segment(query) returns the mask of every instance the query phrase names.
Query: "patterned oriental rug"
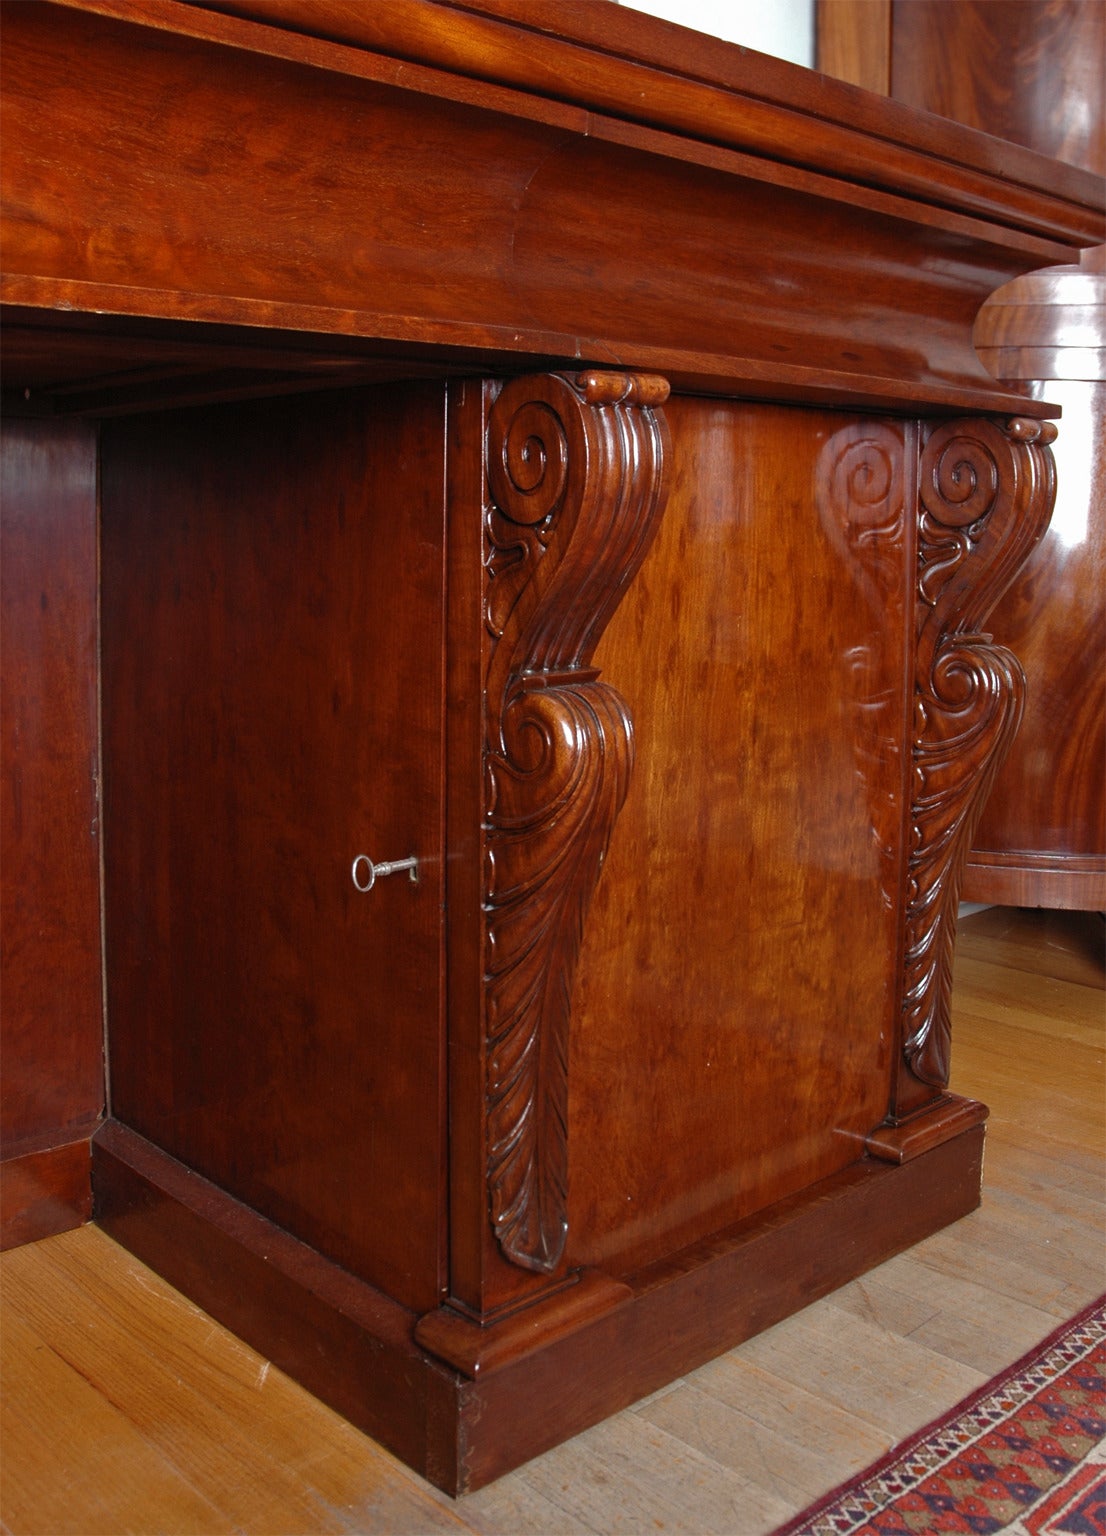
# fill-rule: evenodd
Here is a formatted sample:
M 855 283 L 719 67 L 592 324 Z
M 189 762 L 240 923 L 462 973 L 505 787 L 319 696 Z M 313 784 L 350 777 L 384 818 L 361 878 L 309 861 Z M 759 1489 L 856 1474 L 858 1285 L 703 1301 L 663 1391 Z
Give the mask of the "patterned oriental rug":
M 1106 1295 L 949 1413 L 909 1438 L 858 1477 L 841 1486 L 776 1532 L 774 1536 L 929 1536 L 929 1532 L 985 1536 L 1000 1532 L 1016 1536 L 1106 1536 Z

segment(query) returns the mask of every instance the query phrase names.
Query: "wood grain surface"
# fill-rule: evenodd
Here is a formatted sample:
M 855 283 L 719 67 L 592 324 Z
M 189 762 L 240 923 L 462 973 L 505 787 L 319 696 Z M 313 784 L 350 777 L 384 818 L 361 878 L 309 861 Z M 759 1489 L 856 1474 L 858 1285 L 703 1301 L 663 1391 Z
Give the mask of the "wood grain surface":
M 3 431 L 2 730 L 3 1099 L 4 1243 L 45 1235 L 88 1218 L 88 1139 L 104 1107 L 99 871 L 101 814 L 98 755 L 97 626 L 97 432 L 90 423 L 7 419 Z
M 1051 528 L 991 620 L 995 636 L 1018 655 L 1027 673 L 1028 701 L 1020 735 L 997 779 L 967 864 L 964 891 L 971 900 L 1100 909 L 1106 904 L 1106 604 L 1106 280 L 1103 247 L 1097 247 L 1076 266 L 1028 274 L 1001 288 L 982 308 L 975 326 L 976 345 L 991 374 L 1062 405 L 1064 429 L 1056 449 L 1059 495 Z M 899 100 L 1102 174 L 1106 169 L 1106 95 L 1100 63 L 1106 49 L 1106 7 L 1094 0 L 990 0 L 951 7 L 936 0 L 913 0 L 893 6 L 885 34 L 892 41 L 890 78 L 884 88 Z M 862 31 L 874 22 L 871 6 L 843 4 L 826 17 L 828 44 L 838 28 Z
M 1102 238 L 1100 178 L 611 7 L 499 1 L 184 5 L 175 0 L 44 0 L 5 15 L 4 297 L 17 328 L 18 411 L 102 413 L 103 729 L 107 798 L 105 953 L 114 1115 L 94 1143 L 99 1221 L 442 1487 L 458 1491 L 498 1475 L 972 1210 L 979 1197 L 983 1113 L 948 1094 L 948 989 L 959 841 L 1020 698 L 1016 665 L 976 635 L 1049 502 L 1047 402 L 993 382 L 972 346 L 979 303 L 1006 280 Z M 491 405 L 503 372 L 548 378 L 528 409 L 582 391 L 590 430 L 565 434 L 584 471 L 570 474 L 526 411 L 516 446 Z M 675 517 L 601 647 L 596 642 L 654 527 L 660 423 L 637 430 L 674 380 Z M 646 789 L 621 847 L 609 831 L 629 777 L 630 722 L 641 705 Z M 356 892 L 357 859 L 411 855 L 420 874 Z M 518 465 L 519 507 L 553 469 L 554 502 L 520 511 L 496 476 Z M 639 1418 L 607 1431 L 635 1466 L 649 1457 Z M 695 1485 L 695 1454 L 674 1467 L 663 1518 Z M 548 923 L 537 894 L 561 863 L 565 910 Z M 584 837 L 573 836 L 582 784 L 600 807 Z M 585 925 L 590 888 L 604 863 L 607 908 Z M 585 1007 L 566 1029 L 577 950 Z M 608 1274 L 579 1282 L 558 1267 L 602 1263 Z M 875 1125 L 895 1156 L 865 1156 Z M 968 679 L 971 746 L 958 747 Z
M 440 385 L 413 385 L 376 392 L 122 420 L 105 425 L 103 443 L 103 643 L 108 985 L 114 1114 L 293 1233 L 415 1308 L 435 1306 L 443 1281 L 442 888 L 442 671 L 444 399 Z M 357 891 L 351 869 L 359 854 L 378 862 L 417 856 L 417 882 L 402 872 Z
M 983 406 L 989 382 L 971 346 L 970 322 L 987 293 L 1018 273 L 1072 256 L 1102 233 L 1096 178 L 1019 150 L 996 158 L 992 141 L 891 107 L 873 115 L 873 99 L 786 65 L 771 83 L 749 78 L 736 48 L 700 60 L 695 34 L 641 18 L 640 59 L 597 39 L 587 6 L 572 13 L 577 40 L 423 0 L 371 9 L 237 6 L 251 20 L 163 0 L 133 4 L 14 7 L 5 38 L 5 302 L 26 315 L 78 311 L 144 322 L 192 321 L 360 340 L 364 354 L 435 347 L 438 367 L 473 358 L 595 359 L 662 373 L 677 384 L 794 396 Z M 653 63 L 666 41 L 689 50 L 686 74 Z M 601 8 L 616 30 L 627 26 L 614 7 Z
M 985 1205 L 969 1218 L 647 1400 L 457 1505 L 435 1492 L 91 1227 L 7 1254 L 2 1261 L 4 1470 L 0 1515 L 12 1536 L 83 1536 L 202 1530 L 349 1532 L 614 1533 L 660 1521 L 684 1536 L 763 1536 L 827 1488 L 864 1465 L 1027 1349 L 1103 1289 L 1103 928 L 1096 915 L 993 909 L 962 923 L 954 1000 L 958 1045 L 955 1087 L 990 1101 Z

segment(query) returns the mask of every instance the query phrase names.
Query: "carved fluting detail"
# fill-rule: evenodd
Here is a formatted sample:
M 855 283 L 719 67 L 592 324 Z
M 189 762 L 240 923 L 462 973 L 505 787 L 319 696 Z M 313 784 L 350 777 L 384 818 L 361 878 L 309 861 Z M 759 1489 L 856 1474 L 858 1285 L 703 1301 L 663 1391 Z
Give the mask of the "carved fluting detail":
M 1051 424 L 1017 419 L 1002 426 L 985 420 L 953 421 L 932 432 L 921 457 L 918 612 L 912 812 L 906 920 L 904 1050 L 912 1074 L 930 1087 L 945 1088 L 949 1076 L 951 970 L 962 869 L 980 813 L 1021 719 L 1026 683 L 1017 659 L 978 631 L 1047 526 L 1055 493 Z
M 555 376 L 515 380 L 503 389 L 491 411 L 488 436 L 488 626 L 492 642 L 487 669 L 486 953 L 488 1173 L 491 1220 L 501 1251 L 518 1266 L 547 1273 L 558 1265 L 566 1238 L 568 1035 L 572 983 L 587 911 L 627 788 L 632 764 L 632 721 L 623 700 L 590 665 L 595 646 L 650 544 L 661 508 L 666 382 L 650 377 L 591 372 L 571 382 Z

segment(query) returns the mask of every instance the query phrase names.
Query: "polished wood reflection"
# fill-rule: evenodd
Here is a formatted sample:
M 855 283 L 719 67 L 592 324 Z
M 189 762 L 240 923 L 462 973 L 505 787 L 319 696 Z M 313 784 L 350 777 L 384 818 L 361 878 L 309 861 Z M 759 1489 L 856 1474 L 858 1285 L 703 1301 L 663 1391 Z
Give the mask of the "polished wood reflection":
M 113 1113 L 173 1156 L 357 1274 L 415 1308 L 435 1306 L 444 1282 L 445 1246 L 440 1170 L 444 1131 L 441 1031 L 442 532 L 443 405 L 440 387 L 398 386 L 382 391 L 120 420 L 103 427 L 103 639 L 106 913 Z M 418 881 L 396 874 L 359 893 L 351 866 L 360 853 L 377 860 L 416 855 Z
M 3 1204 L 0 1240 L 4 1246 L 44 1236 L 87 1219 L 91 1209 L 88 1141 L 104 1109 L 103 1031 L 99 913 L 101 810 L 98 753 L 97 641 L 97 436 L 94 424 L 7 417 L 2 435 L 2 719 L 2 931 L 3 1007 L 0 1015 L 4 1087 L 2 1105 Z
M 101 646 L 67 661 L 84 704 L 100 688 L 106 812 L 102 902 L 70 905 L 75 942 L 31 944 L 26 967 L 102 1003 L 76 957 L 104 953 L 111 1105 L 90 1139 L 96 1222 L 220 1321 L 444 1491 L 471 1493 L 972 1212 L 980 1202 L 986 1107 L 953 1087 L 948 979 L 963 848 L 1021 700 L 1017 662 L 983 637 L 988 613 L 1041 528 L 1051 495 L 1049 405 L 990 376 L 975 349 L 975 314 L 996 288 L 1103 239 L 1102 181 L 1085 171 L 618 7 L 544 1 L 42 0 L 4 13 L 3 295 L 14 344 L 5 388 L 45 442 L 81 441 L 69 507 L 62 461 L 13 460 L 24 507 L 64 503 L 80 533 L 58 558 L 96 596 L 89 511 L 99 481 Z M 84 803 L 83 736 L 48 711 L 19 770 Z M 46 1030 L 29 1074 L 51 1103 L 67 1043 Z M 17 631 L 33 639 L 42 541 L 16 592 Z M 52 668 L 22 651 L 19 694 L 41 709 Z M 367 888 L 368 860 L 417 864 Z
M 995 635 L 1020 656 L 1029 682 L 1025 721 L 984 813 L 965 874 L 964 893 L 973 900 L 1100 909 L 1106 905 L 1106 677 L 1101 666 L 1106 637 L 1106 472 L 1102 437 L 1106 401 L 1106 247 L 1098 246 L 1074 265 L 1027 274 L 1004 286 L 985 303 L 976 322 L 976 344 L 989 371 L 1063 407 L 1063 429 L 1056 447 L 1060 492 L 1053 526 L 992 618 Z M 966 0 L 952 7 L 942 0 L 821 1 L 818 11 L 818 67 L 932 112 L 1102 174 L 1106 171 L 1106 99 L 1101 62 L 1106 46 L 1106 9 L 1096 0 Z
M 913 544 L 904 501 L 903 428 L 828 414 L 676 399 L 666 408 L 673 443 L 670 506 L 653 551 L 598 652 L 605 670 L 635 702 L 638 761 L 634 790 L 616 830 L 584 944 L 572 1047 L 570 1246 L 576 1261 L 634 1268 L 849 1164 L 866 1133 L 884 1117 L 899 984 L 894 908 L 903 872 L 897 831 L 903 812 L 908 704 L 901 678 L 908 613 L 912 616 L 905 553 Z M 850 496 L 858 482 L 871 488 L 865 503 Z M 866 541 L 871 557 L 858 567 L 855 551 Z
M 762 1536 L 973 1390 L 1100 1293 L 1103 1205 L 1103 928 L 1094 914 L 993 909 L 963 922 L 953 997 L 957 1042 L 955 1086 L 990 1101 L 986 1195 L 980 1211 L 643 1402 L 454 1505 L 211 1319 L 94 1227 L 4 1256 L 1 1272 L 5 1474 L 0 1486 L 0 1516 L 13 1536 L 85 1536 L 128 1529 L 347 1532 L 351 1524 L 389 1536 L 411 1530 L 513 1536 L 522 1531 L 599 1533 L 656 1523 L 689 1536 L 712 1530 Z

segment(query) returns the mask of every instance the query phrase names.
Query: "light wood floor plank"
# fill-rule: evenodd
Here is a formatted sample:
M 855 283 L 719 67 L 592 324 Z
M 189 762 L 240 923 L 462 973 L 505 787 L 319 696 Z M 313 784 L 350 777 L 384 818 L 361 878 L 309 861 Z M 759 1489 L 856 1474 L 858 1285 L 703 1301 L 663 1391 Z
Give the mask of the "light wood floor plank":
M 885 1448 L 884 1438 L 870 1432 L 870 1428 L 851 1418 L 850 1425 L 861 1433 L 845 1436 L 835 1455 L 828 1455 L 792 1436 L 764 1426 L 748 1413 L 692 1382 L 684 1383 L 679 1390 L 662 1398 L 639 1416 L 689 1445 L 708 1458 L 736 1472 L 792 1509 L 805 1504 L 837 1474 L 843 1455 L 858 1471 Z M 778 1389 L 792 1385 L 776 1382 Z
M 230 1533 L 236 1526 L 194 1486 L 193 1480 L 168 1463 L 131 1420 L 50 1346 L 20 1314 L 17 1303 L 6 1309 L 2 1334 L 0 1437 L 3 1447 L 3 1486 L 9 1527 L 28 1536 L 121 1536 L 125 1533 Z
M 998 1297 L 983 1276 L 974 1281 L 940 1272 L 907 1254 L 900 1256 L 832 1298 L 833 1305 L 867 1319 L 885 1330 L 889 1339 L 903 1338 L 989 1377 L 1008 1364 L 1012 1353 L 1023 1354 L 1054 1328 L 1055 1320 L 1048 1311 L 1012 1298 Z M 915 1320 L 917 1296 L 925 1295 L 928 1316 Z
M 865 1465 L 889 1447 L 892 1437 L 884 1426 L 874 1426 L 845 1409 L 836 1408 L 806 1386 L 786 1380 L 754 1363 L 742 1349 L 728 1352 L 677 1386 L 673 1395 L 685 1388 L 706 1393 L 750 1422 L 754 1436 L 771 1438 L 766 1442 L 795 1447 L 817 1459 L 821 1470 L 814 1480 L 823 1487 L 829 1468 L 836 1474 L 842 1465 Z M 659 1407 L 662 1423 L 674 1433 L 679 1398 L 667 1407 L 662 1396 L 635 1410 L 653 1419 Z M 805 1468 L 813 1468 L 813 1463 L 800 1456 L 792 1474 L 796 1481 L 806 1482 Z
M 597 1536 L 597 1527 L 568 1513 L 564 1508 L 553 1502 L 531 1484 L 523 1473 L 515 1473 L 465 1498 L 461 1506 L 467 1526 L 482 1536 L 505 1536 L 509 1533 L 530 1536 Z
M 1106 926 L 1100 913 L 1032 910 L 994 906 L 961 921 L 957 944 L 957 967 L 968 957 L 995 961 L 1008 969 L 1085 985 L 1101 991 L 1103 983 L 1103 955 L 1106 942 Z
M 888 1352 L 893 1343 L 885 1329 L 867 1319 L 851 1316 L 826 1299 L 743 1345 L 742 1354 L 790 1382 L 808 1387 L 828 1402 L 855 1415 L 876 1429 L 886 1429 L 895 1440 L 904 1437 L 984 1382 L 985 1373 L 951 1360 L 904 1337 L 894 1337 L 894 1369 L 888 1369 Z
M 1025 1033 L 1051 1041 L 1062 1040 L 1100 1053 L 1103 1046 L 1103 994 L 1098 988 L 1022 972 L 1016 1002 L 1011 1001 L 1008 969 L 997 962 L 963 957 L 958 964 L 958 975 L 962 988 L 971 987 L 971 1014 L 1000 1028 L 1005 1042 L 1015 1056 Z
M 331 1413 L 324 1440 L 319 1406 L 287 1378 L 96 1230 L 52 1238 L 34 1250 L 17 1250 L 5 1264 L 4 1295 L 85 1381 L 129 1419 L 169 1467 L 188 1467 L 192 1481 L 233 1530 L 329 1532 L 357 1531 L 368 1515 L 397 1531 L 457 1531 L 465 1528 L 456 1515 L 390 1457 Z M 315 1426 L 312 1436 L 301 1433 L 306 1422 Z
M 767 1533 L 783 1521 L 795 1505 L 758 1488 L 749 1478 L 724 1467 L 680 1437 L 673 1436 L 630 1413 L 622 1413 L 549 1453 L 524 1471 L 525 1480 L 576 1519 L 587 1522 L 596 1532 L 639 1536 L 644 1530 L 663 1530 L 667 1536 L 732 1536 L 735 1531 Z

